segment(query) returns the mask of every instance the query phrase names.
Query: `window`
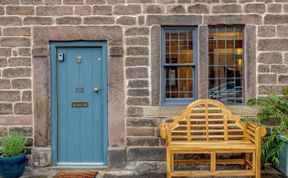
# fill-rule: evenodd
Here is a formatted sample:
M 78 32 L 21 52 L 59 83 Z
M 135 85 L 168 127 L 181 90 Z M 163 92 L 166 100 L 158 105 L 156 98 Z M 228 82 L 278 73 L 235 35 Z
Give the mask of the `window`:
M 244 102 L 243 89 L 243 27 L 237 26 L 223 26 L 221 27 L 210 27 L 209 30 L 209 98 L 218 100 L 226 104 L 241 104 Z
M 173 27 L 168 27 L 162 29 L 162 63 L 163 67 L 162 76 L 162 80 L 163 100 L 164 104 L 186 104 L 196 99 L 197 97 L 197 46 L 197 39 L 196 28 L 180 27 L 179 28 Z

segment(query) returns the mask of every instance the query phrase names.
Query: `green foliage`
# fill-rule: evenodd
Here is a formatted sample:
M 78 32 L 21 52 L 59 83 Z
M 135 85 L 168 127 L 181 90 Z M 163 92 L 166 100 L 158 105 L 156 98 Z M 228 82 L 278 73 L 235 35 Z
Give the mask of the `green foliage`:
M 284 87 L 282 92 L 284 96 L 279 96 L 273 93 L 269 93 L 267 98 L 259 99 L 255 99 L 249 100 L 247 104 L 250 106 L 254 106 L 255 105 L 259 106 L 259 111 L 256 119 L 258 123 L 264 124 L 268 121 L 272 121 L 277 126 L 273 129 L 272 134 L 268 136 L 266 144 L 264 145 L 262 153 L 263 153 L 265 163 L 266 162 L 271 162 L 275 166 L 279 166 L 279 158 L 280 152 L 282 148 L 287 141 L 288 131 L 287 133 L 288 125 L 288 87 Z
M 2 141 L 3 152 L 3 156 L 8 157 L 16 156 L 23 152 L 27 143 L 27 139 L 22 135 L 21 134 L 12 132 L 13 133 L 10 133 L 6 134 Z

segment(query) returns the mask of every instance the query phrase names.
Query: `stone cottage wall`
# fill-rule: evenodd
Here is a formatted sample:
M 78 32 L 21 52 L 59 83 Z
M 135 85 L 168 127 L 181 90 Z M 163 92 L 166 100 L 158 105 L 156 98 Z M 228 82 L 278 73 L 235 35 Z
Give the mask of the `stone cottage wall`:
M 126 162 L 140 165 L 145 161 L 152 163 L 159 163 L 165 159 L 164 143 L 159 137 L 158 125 L 163 120 L 179 113 L 181 108 L 175 107 L 163 107 L 160 103 L 160 36 L 161 26 L 197 26 L 199 39 L 199 61 L 204 64 L 208 57 L 206 52 L 207 46 L 207 26 L 221 24 L 245 24 L 245 57 L 247 64 L 246 79 L 246 98 L 265 96 L 268 91 L 281 92 L 281 88 L 288 84 L 288 0 L 0 0 L 0 115 L 0 137 L 9 131 L 21 131 L 29 138 L 28 148 L 43 148 L 44 154 L 36 152 L 34 161 L 39 165 L 50 165 L 51 138 L 50 93 L 49 87 L 40 94 L 48 99 L 43 102 L 35 91 L 39 91 L 39 85 L 44 77 L 45 86 L 49 86 L 49 66 L 49 50 L 46 46 L 42 48 L 33 48 L 34 43 L 42 44 L 43 40 L 39 36 L 50 38 L 51 34 L 43 34 L 50 30 L 54 41 L 63 40 L 76 40 L 70 35 L 61 35 L 63 26 L 63 34 L 71 28 L 89 32 L 85 27 L 106 27 L 104 28 L 95 28 L 95 35 L 101 33 L 110 27 L 116 28 L 111 33 L 121 36 L 122 42 L 109 49 L 110 55 L 122 56 L 120 66 L 114 64 L 113 67 L 121 67 L 123 71 L 119 80 L 124 86 L 123 96 L 125 100 L 117 101 L 125 106 L 125 115 L 124 119 L 125 127 L 123 132 L 124 139 L 109 147 L 121 150 L 110 155 L 110 160 L 116 166 L 124 166 Z M 255 115 L 255 110 L 244 107 L 230 107 L 237 114 L 248 116 Z M 205 73 L 208 69 L 200 68 L 199 73 L 202 81 L 199 85 L 201 91 L 207 89 L 207 82 L 205 83 L 201 74 Z M 40 66 L 37 59 L 44 56 L 47 62 Z M 207 94 L 199 92 L 199 96 L 204 99 Z M 79 35 L 78 40 L 91 38 Z M 117 123 L 117 114 L 113 122 Z M 35 56 L 39 57 L 32 60 Z

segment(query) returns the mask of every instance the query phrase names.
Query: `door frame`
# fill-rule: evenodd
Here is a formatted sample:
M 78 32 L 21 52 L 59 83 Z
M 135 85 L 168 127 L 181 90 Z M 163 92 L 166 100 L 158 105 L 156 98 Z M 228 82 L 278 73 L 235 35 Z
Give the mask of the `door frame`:
M 51 112 L 52 120 L 52 130 L 51 134 L 52 142 L 52 166 L 58 166 L 58 129 L 57 125 L 58 121 L 58 110 L 57 103 L 58 105 L 57 86 L 57 62 L 56 58 L 57 53 L 57 49 L 62 47 L 67 48 L 83 47 L 84 48 L 102 48 L 102 58 L 103 80 L 102 78 L 103 84 L 103 106 L 104 104 L 103 111 L 103 120 L 104 118 L 103 125 L 104 130 L 103 137 L 103 154 L 102 152 L 104 158 L 103 163 L 96 163 L 92 165 L 99 166 L 108 165 L 108 96 L 108 92 L 107 62 L 107 45 L 106 41 L 71 41 L 55 42 L 51 41 L 50 44 L 50 56 L 51 70 L 50 68 L 51 74 L 51 102 L 52 114 Z M 91 164 L 75 164 L 71 163 L 66 165 L 77 166 L 91 166 Z

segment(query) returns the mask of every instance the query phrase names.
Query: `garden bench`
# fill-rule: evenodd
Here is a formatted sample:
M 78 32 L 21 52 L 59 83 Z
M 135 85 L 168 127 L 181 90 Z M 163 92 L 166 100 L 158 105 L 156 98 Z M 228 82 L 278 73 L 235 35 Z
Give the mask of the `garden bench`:
M 221 103 L 217 101 L 208 99 L 198 100 L 188 105 L 182 113 L 182 115 L 173 117 L 173 121 L 169 123 L 163 123 L 160 125 L 161 137 L 166 140 L 167 174 L 167 178 L 175 177 L 198 176 L 256 176 L 256 178 L 260 178 L 261 144 L 261 139 L 266 133 L 266 129 L 254 123 L 245 122 L 241 122 L 239 116 L 234 115 Z M 210 165 L 209 170 L 176 170 L 175 166 L 191 165 L 192 164 L 197 164 Z M 193 159 L 179 159 L 178 157 L 184 154 L 207 154 L 209 158 Z M 242 169 L 225 170 L 219 169 L 218 171 L 217 165 L 241 165 Z M 219 158 L 219 156 L 227 154 L 232 155 L 234 154 L 243 155 L 243 158 Z

